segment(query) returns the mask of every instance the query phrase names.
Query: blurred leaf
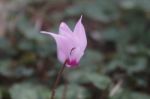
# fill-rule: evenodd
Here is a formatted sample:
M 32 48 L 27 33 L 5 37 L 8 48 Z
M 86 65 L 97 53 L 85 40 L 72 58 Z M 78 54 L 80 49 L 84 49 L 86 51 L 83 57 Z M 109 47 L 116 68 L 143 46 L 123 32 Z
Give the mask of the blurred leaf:
M 48 99 L 49 97 L 49 90 L 44 87 L 43 87 L 39 85 L 26 83 L 21 83 L 23 84 L 16 84 L 10 88 L 10 92 L 11 96 L 12 99 Z
M 22 77 L 27 76 L 31 76 L 33 74 L 33 70 L 29 68 L 25 68 L 24 66 L 18 66 L 17 68 L 13 68 L 11 67 L 12 63 L 12 61 L 10 60 L 2 60 L 4 61 L 0 61 L 0 74 L 11 77 L 15 77 L 14 76 L 16 77 L 20 77 L 24 76 Z
M 137 72 L 144 71 L 146 69 L 147 65 L 147 59 L 143 57 L 142 59 L 142 57 L 138 58 L 133 58 L 135 59 L 127 57 L 127 60 L 123 59 L 124 60 L 119 59 L 113 60 L 108 64 L 107 68 L 108 72 L 110 69 L 110 71 L 114 70 L 118 67 L 120 67 L 124 69 L 129 73 L 127 74 L 131 74 Z
M 136 5 L 135 1 L 134 3 L 135 0 L 120 0 L 119 3 L 122 8 L 127 9 L 131 9 L 135 7 Z
M 78 5 L 71 6 L 66 9 L 65 13 L 68 15 L 69 15 L 73 16 L 78 15 L 82 13 L 83 8 L 81 4 L 76 4 Z
M 150 99 L 150 96 L 142 93 L 129 91 L 130 90 L 122 90 L 121 92 L 117 94 L 110 98 L 111 99 Z
M 28 51 L 32 51 L 34 49 L 34 45 L 33 42 L 32 42 L 29 40 L 21 40 L 18 45 L 19 49 L 27 51 L 28 49 Z
M 78 85 L 72 84 L 68 84 L 67 87 L 66 98 L 69 99 L 77 99 L 75 98 L 80 99 L 89 99 L 90 94 L 88 92 L 84 87 Z M 56 94 L 56 99 L 61 99 L 64 91 L 64 85 L 60 86 L 58 89 L 57 87 Z
M 71 6 L 66 10 L 66 14 L 74 16 L 75 15 L 83 14 L 83 13 L 89 17 L 95 20 L 101 21 L 104 22 L 109 22 L 113 20 L 118 18 L 119 16 L 119 12 L 117 7 L 115 3 L 115 2 L 108 0 L 102 1 L 104 0 L 97 0 L 93 2 L 92 1 L 90 2 L 81 2 L 73 6 Z
M 150 5 L 150 0 L 141 0 L 143 1 L 139 0 L 136 0 L 137 6 L 138 6 L 144 10 L 148 12 L 150 12 L 150 8 L 149 3 Z
M 135 72 L 144 71 L 147 65 L 147 60 L 148 59 L 144 58 L 141 57 L 137 59 L 135 64 L 130 66 L 125 66 L 128 68 L 128 72 L 133 73 L 131 72 Z
M 9 76 L 12 75 L 10 68 L 11 62 L 10 60 L 1 60 L 0 63 L 0 72 L 1 74 Z
M 128 9 L 139 8 L 145 11 L 149 12 L 150 10 L 150 6 L 149 8 L 150 1 L 148 0 L 120 0 L 120 2 L 119 2 L 121 7 L 125 8 L 123 9 Z
M 132 93 L 131 94 L 132 98 L 135 99 L 150 99 L 150 96 L 148 95 L 136 92 Z
M 76 71 L 78 70 L 70 72 L 68 75 L 66 75 L 69 82 L 74 83 L 90 83 L 94 84 L 97 88 L 102 89 L 106 89 L 111 84 L 111 80 L 106 76 L 102 74 L 99 74 L 94 72 L 90 72 L 84 71 L 84 72 L 81 70 Z
M 36 60 L 36 55 L 35 54 L 31 52 L 28 52 L 24 54 L 21 58 L 19 62 L 22 64 L 34 63 Z
M 1 38 L 0 36 L 0 49 L 7 51 L 9 51 L 10 47 L 10 43 L 8 39 L 4 38 Z
M 43 57 L 46 57 L 51 56 L 55 51 L 56 53 L 56 45 L 54 43 L 56 42 L 52 41 L 51 42 L 47 41 L 49 42 L 39 42 L 37 46 L 36 45 L 36 50 L 37 54 Z
M 117 7 L 114 1 L 106 0 L 105 1 L 101 0 L 96 0 L 96 1 L 91 3 L 90 1 L 89 3 L 84 5 L 85 13 L 87 16 L 93 19 L 104 22 L 109 22 L 113 20 L 118 18 L 119 16 L 119 12 Z
M 17 26 L 19 29 L 20 31 L 21 29 L 22 34 L 23 32 L 25 36 L 30 39 L 35 39 L 39 41 L 43 41 L 48 40 L 43 36 L 45 35 L 41 34 L 39 29 L 41 28 L 39 26 L 39 28 L 38 30 L 35 26 L 35 24 L 31 23 L 29 19 L 28 20 L 27 16 L 23 15 L 20 15 L 18 21 L 17 22 Z
M 87 71 L 96 71 L 100 69 L 101 67 L 99 66 L 102 66 L 98 64 L 100 64 L 101 61 L 102 63 L 103 55 L 101 53 L 95 50 L 88 49 L 85 53 L 85 54 L 81 60 L 80 65 L 80 67 Z
M 96 87 L 101 89 L 105 89 L 109 87 L 111 83 L 111 81 L 107 76 L 99 74 L 93 73 L 91 73 L 87 75 L 88 78 L 90 82 L 92 82 Z
M 13 73 L 15 76 L 15 77 L 19 77 L 17 78 L 22 77 L 31 77 L 32 76 L 34 72 L 33 69 L 27 68 L 24 67 L 24 66 L 20 66 L 14 70 Z
M 53 14 L 50 14 L 50 17 L 51 21 L 54 21 L 54 23 L 59 23 L 62 19 L 64 16 L 64 12 L 53 12 Z M 58 27 L 57 26 L 57 28 L 58 28 Z
M 104 40 L 109 41 L 119 41 L 120 39 L 119 40 L 120 34 L 119 32 L 121 31 L 119 31 L 113 27 L 114 28 L 109 28 L 102 32 L 102 38 L 103 36 Z
M 108 63 L 106 68 L 108 68 L 105 70 L 109 71 L 112 71 L 116 69 L 118 67 L 124 67 L 124 62 L 121 60 L 116 59 L 115 61 L 115 59 L 113 60 L 112 61 Z
M 69 72 L 68 72 L 66 76 L 68 76 L 66 78 L 69 82 L 74 83 L 85 83 L 89 82 L 87 75 L 87 72 L 82 70 L 77 70 Z

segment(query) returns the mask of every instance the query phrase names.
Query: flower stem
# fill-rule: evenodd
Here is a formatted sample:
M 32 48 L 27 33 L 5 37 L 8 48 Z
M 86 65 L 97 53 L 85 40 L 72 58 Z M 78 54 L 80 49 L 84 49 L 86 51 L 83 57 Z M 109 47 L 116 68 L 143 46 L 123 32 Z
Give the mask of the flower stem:
M 58 84 L 60 80 L 60 78 L 65 68 L 66 62 L 68 61 L 65 61 L 57 76 L 57 77 L 52 90 L 52 94 L 50 99 L 54 99 L 55 95 L 55 91 Z

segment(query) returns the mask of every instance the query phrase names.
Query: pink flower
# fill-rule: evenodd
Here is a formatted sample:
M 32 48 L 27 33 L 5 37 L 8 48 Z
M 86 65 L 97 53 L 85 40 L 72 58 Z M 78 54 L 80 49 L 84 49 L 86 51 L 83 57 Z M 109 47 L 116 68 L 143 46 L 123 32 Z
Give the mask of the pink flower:
M 52 36 L 55 40 L 57 45 L 57 55 L 60 62 L 62 63 L 66 62 L 66 66 L 69 67 L 76 67 L 79 63 L 80 60 L 84 53 L 85 49 L 87 45 L 87 41 L 84 27 L 81 21 L 82 20 L 82 16 L 81 16 L 78 22 L 77 22 L 73 31 L 63 22 L 60 24 L 59 30 L 59 34 L 51 33 L 52 32 L 41 31 L 41 33 L 48 34 Z

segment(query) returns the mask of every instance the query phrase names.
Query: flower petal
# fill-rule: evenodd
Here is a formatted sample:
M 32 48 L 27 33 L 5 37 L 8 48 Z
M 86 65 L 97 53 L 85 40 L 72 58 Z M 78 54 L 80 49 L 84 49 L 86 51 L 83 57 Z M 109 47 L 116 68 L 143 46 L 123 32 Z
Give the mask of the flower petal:
M 84 27 L 81 21 L 82 19 L 82 15 L 79 20 L 75 26 L 74 31 L 73 31 L 75 36 L 76 36 L 79 42 L 79 45 L 77 46 L 80 46 L 82 50 L 86 50 L 85 49 L 87 45 L 87 41 Z
M 71 49 L 76 45 L 72 42 L 71 41 L 70 43 L 71 39 L 64 36 L 49 32 L 43 31 L 41 31 L 41 33 L 48 34 L 52 36 L 55 40 L 57 45 L 57 56 L 61 63 L 64 63 L 69 57 L 69 56 Z
M 67 35 L 71 35 L 72 31 L 71 30 L 66 23 L 62 22 L 60 25 L 59 30 L 59 34 L 69 36 Z

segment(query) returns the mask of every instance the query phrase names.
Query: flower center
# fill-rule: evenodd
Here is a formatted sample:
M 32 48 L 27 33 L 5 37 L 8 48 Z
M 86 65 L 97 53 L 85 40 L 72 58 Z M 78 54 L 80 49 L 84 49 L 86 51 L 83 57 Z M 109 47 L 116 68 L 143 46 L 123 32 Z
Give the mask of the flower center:
M 71 66 L 75 66 L 78 65 L 77 61 L 75 60 L 69 60 L 68 58 L 67 63 L 67 64 Z
M 75 52 L 74 52 L 76 48 L 74 47 L 73 47 L 70 52 L 70 54 L 67 60 L 67 64 L 71 66 L 75 66 L 79 64 L 78 63 L 75 56 L 74 57 Z

